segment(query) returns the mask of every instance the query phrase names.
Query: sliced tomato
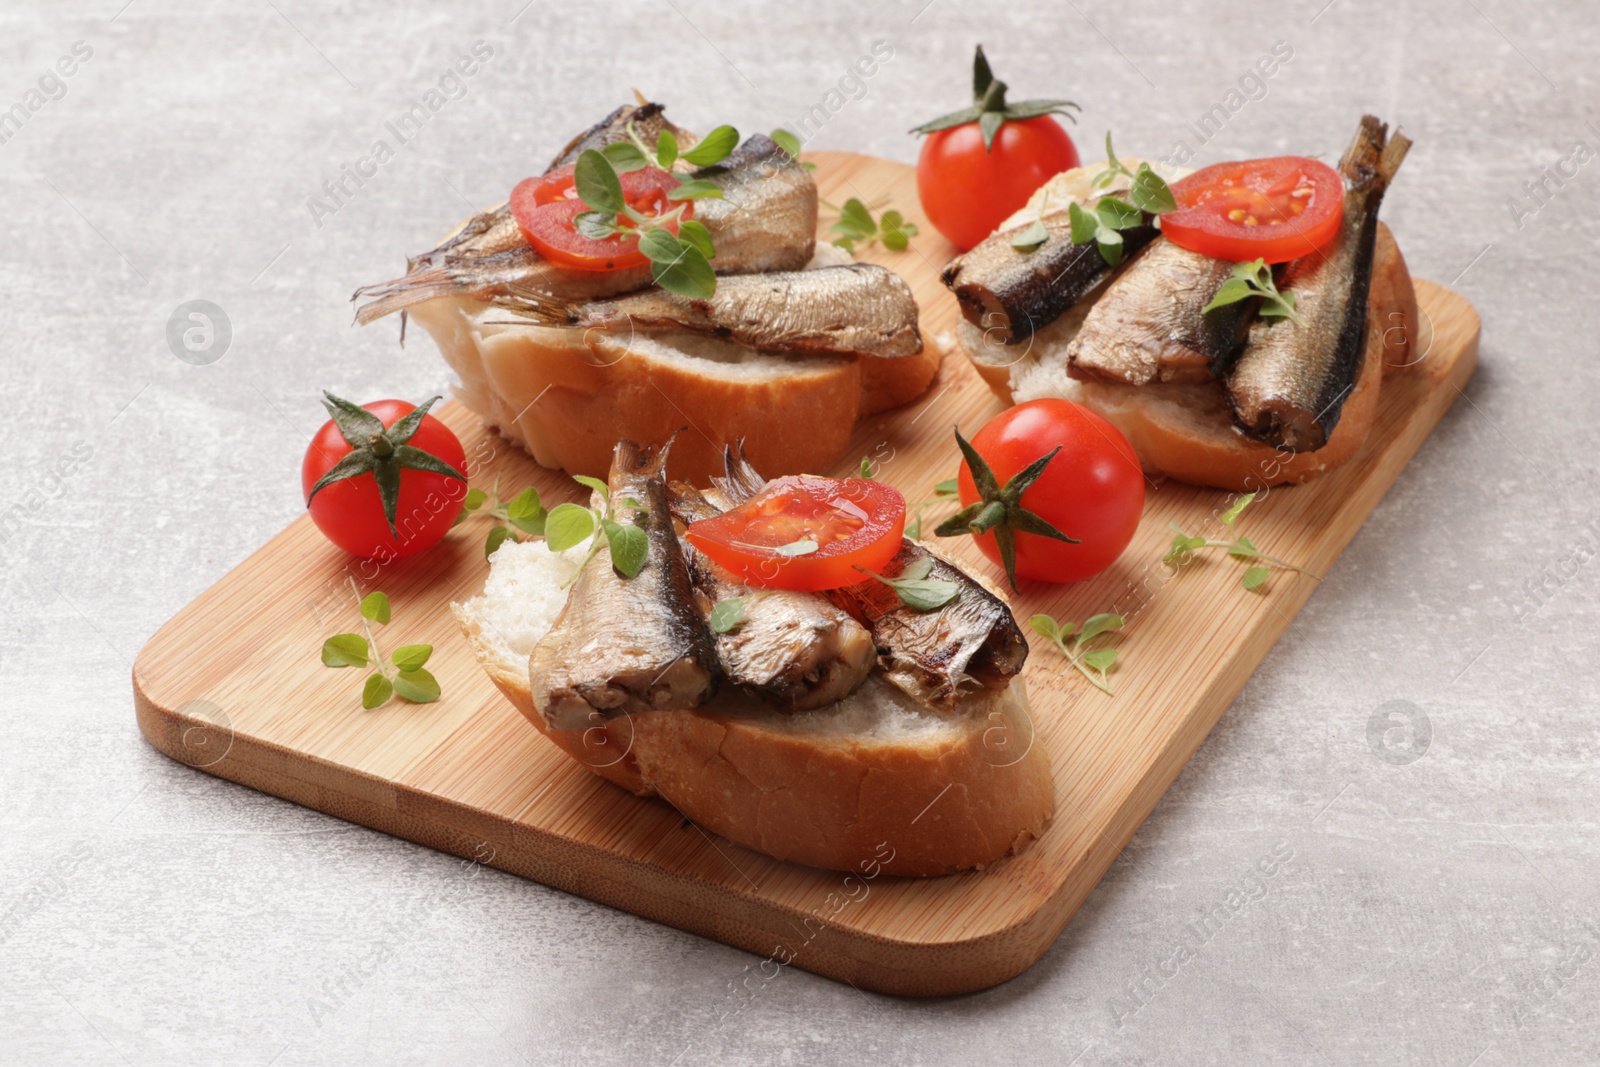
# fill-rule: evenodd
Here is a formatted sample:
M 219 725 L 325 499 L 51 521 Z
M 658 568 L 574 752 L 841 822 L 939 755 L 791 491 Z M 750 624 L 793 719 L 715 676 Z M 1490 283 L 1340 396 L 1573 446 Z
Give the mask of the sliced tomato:
M 632 236 L 616 235 L 598 240 L 579 233 L 573 224 L 577 215 L 589 210 L 576 193 L 573 166 L 565 166 L 540 177 L 524 179 L 512 192 L 509 206 L 526 240 L 548 261 L 574 270 L 604 271 L 642 265 L 649 262 Z M 668 194 L 680 184 L 678 179 L 663 169 L 649 167 L 619 175 L 624 198 L 633 209 L 648 217 L 659 217 L 675 211 L 680 204 L 669 200 Z M 683 201 L 683 212 L 661 225 L 671 233 L 677 234 L 679 221 L 694 218 L 693 200 Z
M 1328 244 L 1338 234 L 1343 216 L 1343 183 L 1338 173 L 1326 164 L 1304 157 L 1286 156 L 1210 165 L 1170 186 L 1179 209 L 1161 216 L 1161 230 L 1169 240 L 1194 252 L 1233 262 L 1246 262 L 1260 258 L 1269 263 L 1281 263 L 1308 255 Z
M 871 579 L 862 569 L 881 572 L 900 548 L 907 509 L 902 495 L 891 487 L 866 479 L 835 479 L 800 474 L 776 479 L 750 500 L 720 515 L 690 524 L 685 537 L 698 550 L 751 585 L 812 591 L 846 587 Z

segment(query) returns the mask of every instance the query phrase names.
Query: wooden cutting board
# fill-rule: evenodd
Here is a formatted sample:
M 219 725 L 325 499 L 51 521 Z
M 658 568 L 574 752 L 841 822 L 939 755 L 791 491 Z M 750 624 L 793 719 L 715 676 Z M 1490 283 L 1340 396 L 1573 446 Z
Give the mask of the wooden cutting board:
M 1276 571 L 1263 595 L 1240 589 L 1241 564 L 1210 558 L 1174 575 L 1160 563 L 1173 521 L 1198 530 L 1228 495 L 1169 482 L 1150 491 L 1139 533 L 1116 565 L 1093 580 L 1063 587 L 1031 586 L 1014 604 L 1019 619 L 1042 611 L 1070 621 L 1117 609 L 1131 621 L 1109 644 L 1121 651 L 1113 698 L 1090 687 L 1037 635 L 1027 669 L 1039 742 L 1052 757 L 1058 812 L 1041 841 L 985 871 L 931 880 L 863 879 L 780 863 L 703 832 L 662 801 L 639 799 L 602 781 L 561 754 L 507 703 L 478 668 L 447 607 L 478 592 L 486 573 L 483 519 L 465 525 L 436 550 L 384 567 L 380 575 L 336 550 L 302 516 L 179 613 L 147 643 L 133 670 L 138 723 L 154 747 L 179 761 L 301 804 L 746 949 L 756 955 L 729 998 L 733 1013 L 790 965 L 893 994 L 938 996 L 988 987 L 1024 971 L 1049 947 L 1317 585 L 1313 578 Z M 1264 550 L 1324 575 L 1460 391 L 1475 365 L 1480 322 L 1469 303 L 1448 289 L 1420 281 L 1423 361 L 1386 379 L 1378 418 L 1366 447 L 1351 464 L 1308 486 L 1273 490 L 1246 514 L 1240 529 Z M 922 400 L 864 421 L 838 475 L 869 454 L 879 459 L 883 477 L 916 502 L 956 469 L 951 424 L 973 431 L 1002 407 L 961 357 L 950 357 Z M 829 153 L 813 156 L 823 196 L 836 204 L 851 196 L 898 207 L 923 228 L 909 252 L 868 254 L 905 275 L 923 308 L 923 329 L 930 340 L 956 322 L 955 304 L 936 276 L 953 251 L 920 217 L 911 167 L 866 157 Z M 445 695 L 438 703 L 361 710 L 358 672 L 324 668 L 318 658 L 324 637 L 359 627 L 352 581 L 362 592 L 381 587 L 394 603 L 386 644 L 429 642 Z M 469 455 L 492 455 L 481 484 L 535 485 L 547 503 L 580 498 L 577 486 L 481 428 L 473 414 L 451 403 L 437 413 L 460 435 Z M 990 566 L 966 544 L 950 543 L 978 569 Z

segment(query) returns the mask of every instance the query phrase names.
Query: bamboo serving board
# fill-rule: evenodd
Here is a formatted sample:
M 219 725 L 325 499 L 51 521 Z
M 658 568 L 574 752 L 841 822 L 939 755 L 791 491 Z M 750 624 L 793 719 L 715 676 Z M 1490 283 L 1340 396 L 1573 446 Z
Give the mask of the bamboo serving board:
M 447 606 L 478 593 L 485 575 L 483 519 L 466 524 L 437 549 L 378 569 L 336 551 L 303 516 L 180 612 L 141 650 L 132 679 L 139 725 L 156 749 L 197 768 L 307 806 L 755 952 L 728 1010 L 735 1011 L 788 964 L 894 995 L 941 995 L 989 987 L 1022 972 L 1046 951 L 1317 585 L 1311 577 L 1275 571 L 1263 595 L 1240 589 L 1241 565 L 1224 558 L 1202 560 L 1175 575 L 1159 562 L 1171 538 L 1170 521 L 1201 533 L 1229 495 L 1170 482 L 1150 488 L 1140 532 L 1115 566 L 1092 580 L 1065 586 L 1030 585 L 1013 605 L 1020 620 L 1042 610 L 1066 621 L 1116 609 L 1130 621 L 1108 644 L 1122 651 L 1111 698 L 1091 688 L 1036 634 L 1027 670 L 1037 737 L 1053 761 L 1058 809 L 1042 840 L 982 872 L 929 880 L 855 877 L 777 862 L 700 831 L 664 802 L 637 798 L 593 776 L 541 737 L 480 671 Z M 1364 450 L 1347 466 L 1307 486 L 1273 490 L 1242 519 L 1242 530 L 1262 549 L 1324 575 L 1449 406 L 1475 365 L 1480 322 L 1470 304 L 1450 290 L 1420 281 L 1422 363 L 1385 379 L 1379 415 Z M 951 424 L 973 431 L 1002 407 L 960 356 L 951 356 L 922 400 L 864 421 L 836 475 L 873 455 L 884 479 L 918 502 L 957 469 Z M 909 252 L 866 255 L 903 273 L 917 295 L 928 341 L 956 323 L 956 305 L 936 276 L 953 251 L 920 217 L 912 168 L 859 155 L 814 155 L 823 196 L 836 204 L 851 196 L 896 206 L 922 227 Z M 362 593 L 381 587 L 395 607 L 383 647 L 428 641 L 445 696 L 436 704 L 360 708 L 361 671 L 325 669 L 318 659 L 324 637 L 359 627 L 353 583 Z M 450 403 L 436 412 L 483 462 L 474 482 L 537 487 L 547 504 L 580 498 L 578 487 L 481 427 L 469 411 Z M 988 574 L 994 570 L 963 540 L 942 543 Z

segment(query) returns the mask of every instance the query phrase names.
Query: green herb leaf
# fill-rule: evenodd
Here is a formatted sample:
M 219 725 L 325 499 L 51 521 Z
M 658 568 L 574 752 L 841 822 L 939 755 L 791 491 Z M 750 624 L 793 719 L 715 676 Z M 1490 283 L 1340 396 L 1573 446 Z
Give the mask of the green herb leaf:
M 912 521 L 905 526 L 904 536 L 913 540 L 920 540 L 921 536 L 923 509 L 919 506 L 915 511 Z
M 1225 525 L 1232 526 L 1241 514 L 1256 498 L 1256 492 L 1250 492 L 1239 497 L 1220 517 L 1220 521 Z
M 1044 614 L 1035 614 L 1029 620 L 1030 626 L 1035 632 L 1053 641 L 1059 639 L 1062 635 L 1060 624 L 1051 616 Z
M 605 146 L 600 151 L 602 155 L 612 166 L 615 172 L 619 174 L 642 169 L 650 165 L 649 161 L 641 150 L 630 141 L 620 141 Z
M 542 536 L 545 531 L 546 511 L 543 507 L 538 493 L 532 486 L 525 489 L 505 505 L 507 520 L 522 531 L 537 536 Z
M 816 552 L 819 546 L 816 541 L 809 539 L 800 539 L 795 541 L 772 549 L 777 555 L 788 558 L 806 555 Z
M 882 244 L 888 249 L 894 251 L 905 251 L 909 246 L 909 239 L 919 232 L 915 224 L 905 220 L 900 212 L 892 209 L 883 212 L 879 224 Z
M 596 477 L 584 475 L 574 475 L 573 480 L 599 494 L 603 500 L 610 501 L 610 491 L 608 483 Z
M 1212 299 L 1202 311 L 1205 312 L 1250 298 L 1259 294 L 1247 281 L 1234 277 L 1230 277 L 1224 281 Z
M 1109 130 L 1106 135 L 1105 146 L 1107 161 L 1107 166 L 1095 174 L 1091 181 L 1091 187 L 1095 189 L 1103 188 L 1111 184 L 1118 175 L 1127 175 L 1131 178 L 1131 174 L 1116 156 L 1112 144 L 1112 136 Z
M 1253 559 L 1260 555 L 1259 551 L 1247 537 L 1240 536 L 1228 550 L 1229 557 L 1241 560 Z
M 613 567 L 626 578 L 633 578 L 639 573 L 646 561 L 648 553 L 648 538 L 644 528 L 630 523 L 624 524 L 608 519 L 602 522 L 608 544 Z
M 1099 198 L 1095 205 L 1095 213 L 1102 227 L 1114 230 L 1125 230 L 1143 224 L 1143 213 L 1135 206 L 1114 196 Z
M 680 251 L 676 260 L 669 262 L 652 259 L 652 275 L 655 282 L 669 292 L 695 299 L 707 299 L 714 295 L 716 288 L 716 275 L 705 254 L 695 244 L 680 242 Z
M 1129 194 L 1129 198 L 1136 207 L 1153 215 L 1176 211 L 1177 205 L 1174 196 L 1167 184 L 1147 163 L 1141 163 L 1133 179 Z
M 545 528 L 546 545 L 551 551 L 561 552 L 576 546 L 591 536 L 595 529 L 595 517 L 591 509 L 570 503 L 563 503 L 551 510 L 546 517 Z
M 840 218 L 830 226 L 830 232 L 838 233 L 849 239 L 866 240 L 877 234 L 877 226 L 872 217 L 870 211 L 860 199 L 852 197 L 846 200 L 840 211 Z
M 679 233 L 679 238 L 700 251 L 708 259 L 714 256 L 715 252 L 709 232 L 701 222 L 692 219 L 680 222 Z
M 441 688 L 435 677 L 425 669 L 419 669 L 412 671 L 400 671 L 394 679 L 393 688 L 402 698 L 412 703 L 425 704 L 437 701 L 441 694 Z
M 1237 263 L 1203 312 L 1207 312 L 1257 296 L 1263 299 L 1257 314 L 1265 318 L 1287 318 L 1301 326 L 1305 325 L 1295 310 L 1295 295 L 1291 292 L 1278 292 L 1271 269 L 1262 258 L 1254 261 Z
M 801 143 L 794 133 L 782 128 L 772 130 L 769 136 L 775 143 L 792 157 L 798 158 L 802 149 Z
M 682 255 L 683 243 L 665 228 L 653 227 L 643 231 L 639 238 L 639 250 L 654 262 L 674 262 Z
M 1178 530 L 1170 549 L 1163 558 L 1163 562 L 1178 562 L 1186 555 L 1197 549 L 1205 547 L 1206 539 L 1202 537 L 1187 535 L 1183 530 Z
M 598 211 L 586 211 L 574 216 L 573 222 L 574 228 L 580 235 L 593 240 L 604 240 L 622 231 L 615 223 L 616 216 Z
M 1258 313 L 1262 318 L 1288 318 L 1303 326 L 1303 323 L 1296 313 L 1296 294 L 1292 291 L 1279 292 L 1277 298 L 1264 301 Z
M 391 657 L 393 663 L 401 672 L 409 672 L 416 671 L 422 668 L 432 654 L 433 646 L 426 644 L 405 645 L 396 650 Z
M 380 591 L 374 591 L 366 596 L 360 603 L 360 614 L 365 618 L 377 622 L 381 625 L 386 625 L 391 619 L 391 606 L 385 594 Z
M 380 673 L 374 673 L 367 678 L 362 690 L 362 707 L 369 710 L 380 707 L 389 700 L 393 693 L 393 687 L 389 679 Z
M 873 469 L 869 456 L 863 456 L 859 465 L 859 477 L 866 480 L 872 480 L 873 476 Z
M 321 661 L 327 667 L 366 666 L 369 661 L 369 647 L 366 638 L 362 634 L 346 633 L 332 636 L 325 640 L 321 653 Z
M 1125 624 L 1125 620 L 1121 615 L 1113 613 L 1104 613 L 1093 616 L 1084 622 L 1081 632 L 1077 636 L 1076 643 L 1080 645 L 1105 632 L 1119 629 Z
M 940 609 L 960 596 L 961 587 L 957 582 L 928 578 L 932 565 L 932 557 L 921 557 L 905 567 L 897 577 L 889 578 L 865 568 L 858 568 L 893 589 L 904 605 L 920 612 L 927 612 Z
M 938 483 L 935 487 L 934 491 L 937 496 L 950 496 L 957 495 L 959 488 L 957 478 L 950 478 Z
M 669 169 L 678 158 L 678 144 L 675 136 L 670 130 L 662 129 L 658 135 L 656 149 L 658 166 L 662 169 Z
M 709 614 L 708 623 L 712 631 L 719 634 L 731 632 L 739 627 L 745 621 L 745 598 L 730 598 L 718 601 Z
M 736 129 L 726 124 L 715 128 L 690 149 L 682 153 L 682 158 L 687 162 L 697 167 L 711 166 L 725 159 L 738 145 L 739 135 Z
M 1010 242 L 1013 248 L 1027 252 L 1032 251 L 1040 246 L 1048 240 L 1049 233 L 1042 220 L 1036 218 L 1030 225 L 1021 230 L 1012 237 Z
M 521 540 L 509 526 L 495 525 L 488 533 L 485 544 L 485 559 L 490 558 L 508 539 L 514 543 L 521 543 Z
M 627 205 L 617 173 L 608 159 L 595 149 L 588 149 L 581 154 L 574 170 L 574 181 L 576 190 L 581 200 L 593 210 L 614 215 L 621 213 Z
M 1102 226 L 1096 214 L 1085 209 L 1076 202 L 1069 204 L 1069 217 L 1071 238 L 1074 244 L 1085 244 L 1095 240 Z
M 720 199 L 724 197 L 722 188 L 713 182 L 701 179 L 690 179 L 682 182 L 668 193 L 668 200 L 686 200 L 706 198 Z
M 1097 247 L 1104 261 L 1110 266 L 1115 266 L 1120 263 L 1124 253 L 1124 243 L 1120 234 L 1113 230 L 1102 228 L 1097 235 Z
M 1117 661 L 1117 651 L 1113 649 L 1098 649 L 1084 653 L 1082 659 L 1087 665 L 1103 674 Z
M 930 579 L 896 579 L 886 582 L 895 590 L 903 604 L 919 612 L 928 612 L 940 609 L 955 600 L 961 592 L 961 586 L 953 581 Z
M 1269 577 L 1270 571 L 1267 566 L 1254 566 L 1246 570 L 1242 578 L 1242 586 L 1247 590 L 1255 590 L 1261 587 Z
M 480 507 L 484 504 L 488 497 L 486 492 L 477 488 L 469 489 L 464 499 L 463 506 L 465 511 L 473 511 Z

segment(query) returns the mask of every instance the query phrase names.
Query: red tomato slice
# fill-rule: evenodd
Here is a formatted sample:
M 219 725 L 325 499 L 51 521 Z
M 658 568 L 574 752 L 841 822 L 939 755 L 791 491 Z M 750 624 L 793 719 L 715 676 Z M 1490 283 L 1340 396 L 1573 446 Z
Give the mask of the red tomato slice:
M 750 500 L 718 516 L 690 524 L 685 537 L 697 550 L 750 584 L 765 587 L 814 591 L 845 587 L 872 579 L 858 568 L 881 572 L 901 547 L 907 507 L 901 494 L 891 487 L 865 479 L 834 479 L 800 474 L 776 479 Z M 778 550 L 804 542 L 815 542 L 816 550 L 795 555 Z
M 1319 161 L 1303 157 L 1286 156 L 1211 165 L 1171 185 L 1179 209 L 1161 216 L 1161 229 L 1168 239 L 1186 249 L 1227 261 L 1246 262 L 1260 258 L 1269 263 L 1282 263 L 1313 253 L 1331 241 L 1339 231 L 1343 216 L 1343 183 L 1338 173 Z
M 574 167 L 566 166 L 539 177 L 525 179 L 511 192 L 510 207 L 526 240 L 548 261 L 574 270 L 603 271 L 642 265 L 649 262 L 632 237 L 614 236 L 599 240 L 580 235 L 574 227 L 575 216 L 590 209 L 578 198 L 574 181 Z M 646 216 L 658 217 L 676 209 L 679 203 L 668 200 L 668 194 L 680 184 L 678 178 L 659 168 L 649 167 L 619 175 L 624 197 L 630 206 Z M 662 224 L 670 233 L 677 234 L 679 220 L 693 218 L 693 201 L 683 201 L 684 209 L 679 217 Z

